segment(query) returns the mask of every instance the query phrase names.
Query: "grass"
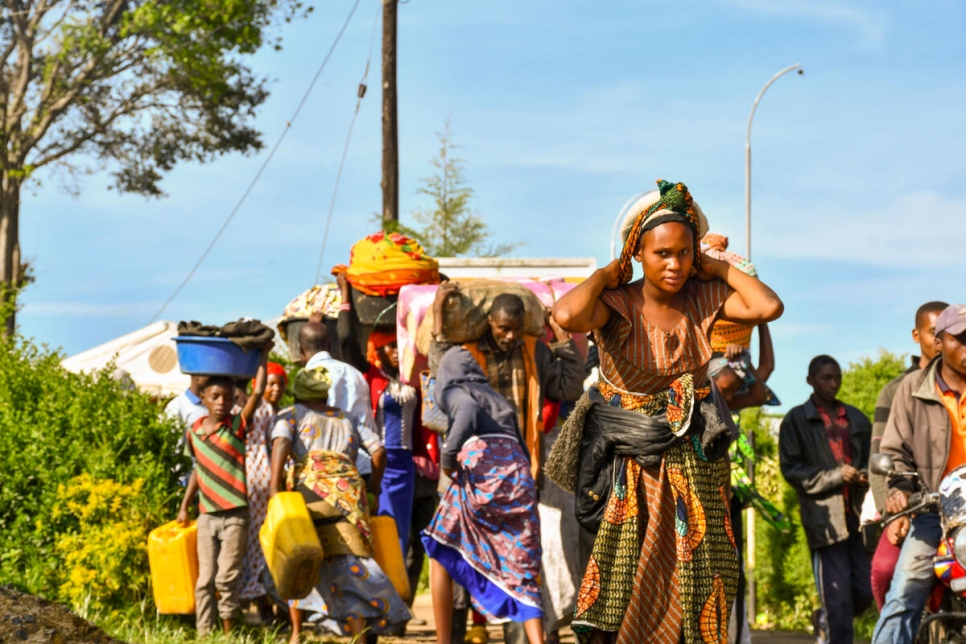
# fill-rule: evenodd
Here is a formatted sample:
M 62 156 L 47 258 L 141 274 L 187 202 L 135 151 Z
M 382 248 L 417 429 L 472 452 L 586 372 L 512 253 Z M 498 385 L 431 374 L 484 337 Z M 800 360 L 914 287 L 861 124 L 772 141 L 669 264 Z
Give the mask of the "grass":
M 95 623 L 111 636 L 128 644 L 180 644 L 199 641 L 196 634 L 193 616 L 173 616 L 144 614 L 138 617 L 114 617 L 103 620 L 94 619 Z M 216 633 L 204 639 L 205 644 L 280 644 L 288 641 L 289 633 L 281 628 L 269 628 L 239 624 L 230 634 Z M 314 644 L 342 644 L 347 640 L 328 637 L 310 636 L 311 631 L 303 632 L 303 641 L 308 641 Z

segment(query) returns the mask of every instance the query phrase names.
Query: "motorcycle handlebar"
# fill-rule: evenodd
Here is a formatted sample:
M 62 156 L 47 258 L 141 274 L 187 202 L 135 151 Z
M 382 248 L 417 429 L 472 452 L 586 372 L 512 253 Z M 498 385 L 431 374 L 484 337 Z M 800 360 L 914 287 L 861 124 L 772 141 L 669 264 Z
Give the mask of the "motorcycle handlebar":
M 937 508 L 939 499 L 938 493 L 930 493 L 920 492 L 910 496 L 909 500 L 910 504 L 905 510 L 892 515 L 883 516 L 880 521 L 883 527 L 887 526 L 894 521 L 899 518 L 927 510 L 933 511 Z

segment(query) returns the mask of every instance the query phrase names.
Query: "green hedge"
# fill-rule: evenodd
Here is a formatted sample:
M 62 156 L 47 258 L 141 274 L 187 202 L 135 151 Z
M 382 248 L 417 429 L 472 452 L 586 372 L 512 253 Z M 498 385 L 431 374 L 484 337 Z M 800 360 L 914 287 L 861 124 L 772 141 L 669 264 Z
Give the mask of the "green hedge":
M 131 391 L 105 374 L 81 375 L 68 372 L 59 365 L 63 355 L 20 338 L 0 339 L 0 473 L 0 580 L 34 594 L 68 603 L 82 613 L 132 609 L 149 595 L 146 537 L 151 528 L 175 516 L 180 491 L 172 471 L 180 458 L 174 454 L 178 437 L 176 428 L 160 418 L 161 405 L 142 393 Z

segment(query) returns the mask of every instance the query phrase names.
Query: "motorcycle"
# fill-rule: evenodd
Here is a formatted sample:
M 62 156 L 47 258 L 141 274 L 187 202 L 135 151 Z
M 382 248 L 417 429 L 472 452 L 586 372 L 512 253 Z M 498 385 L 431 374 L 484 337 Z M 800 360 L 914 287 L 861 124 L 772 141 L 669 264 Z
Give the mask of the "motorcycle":
M 901 512 L 883 517 L 882 523 L 884 527 L 901 517 L 927 512 L 937 512 L 941 518 L 942 537 L 933 560 L 934 571 L 940 583 L 929 601 L 917 635 L 917 641 L 921 644 L 966 644 L 966 464 L 955 469 L 943 478 L 938 492 L 924 490 L 909 497 L 909 507 Z M 870 470 L 874 473 L 890 478 L 897 476 L 909 478 L 918 478 L 918 473 L 896 471 L 892 457 L 882 453 L 873 455 L 870 461 Z

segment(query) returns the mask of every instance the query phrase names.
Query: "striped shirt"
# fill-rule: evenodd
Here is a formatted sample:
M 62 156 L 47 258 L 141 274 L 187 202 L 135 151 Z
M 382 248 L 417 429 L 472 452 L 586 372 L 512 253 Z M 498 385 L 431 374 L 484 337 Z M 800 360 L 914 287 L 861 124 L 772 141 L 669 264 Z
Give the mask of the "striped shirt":
M 599 299 L 613 311 L 608 323 L 595 332 L 595 341 L 599 349 L 601 378 L 620 391 L 648 396 L 666 390 L 676 379 L 688 372 L 693 373 L 695 386 L 702 386 L 707 380 L 707 364 L 712 355 L 710 332 L 720 309 L 733 290 L 721 280 L 701 281 L 692 278 L 685 284 L 686 300 L 684 315 L 673 330 L 665 331 L 650 323 L 634 305 L 627 288 L 603 291 Z
M 188 435 L 189 439 L 186 450 L 196 461 L 195 471 L 199 487 L 199 511 L 203 513 L 223 511 L 248 506 L 245 466 L 245 442 L 247 427 L 244 419 L 239 413 L 225 418 L 215 431 L 206 435 L 203 426 L 204 418 L 196 420 Z

